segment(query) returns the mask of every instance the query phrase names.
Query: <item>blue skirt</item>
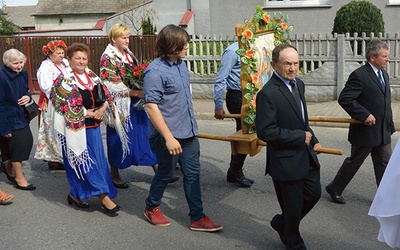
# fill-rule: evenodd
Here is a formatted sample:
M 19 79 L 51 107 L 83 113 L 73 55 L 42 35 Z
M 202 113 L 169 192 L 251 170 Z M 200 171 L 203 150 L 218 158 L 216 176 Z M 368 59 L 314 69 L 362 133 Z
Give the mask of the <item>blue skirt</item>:
M 93 196 L 97 196 L 101 194 L 105 194 L 112 199 L 116 197 L 118 193 L 112 182 L 108 167 L 108 165 L 104 150 L 100 126 L 93 128 L 86 128 L 86 140 L 89 154 L 93 162 L 88 174 L 82 171 L 83 179 L 79 179 L 68 161 L 63 149 L 63 156 L 65 169 L 70 188 L 70 194 L 74 197 L 82 200 L 87 199 Z
M 149 119 L 144 109 L 139 110 L 134 106 L 134 102 L 131 102 L 130 113 L 130 121 L 133 127 L 128 131 L 126 132 L 129 138 L 129 146 L 130 152 L 122 162 L 122 157 L 123 153 L 120 138 L 115 129 L 108 126 L 106 130 L 107 140 L 107 151 L 109 164 L 120 169 L 124 169 L 133 165 L 138 166 L 152 166 L 158 163 L 156 155 L 152 151 L 148 139 L 148 129 Z

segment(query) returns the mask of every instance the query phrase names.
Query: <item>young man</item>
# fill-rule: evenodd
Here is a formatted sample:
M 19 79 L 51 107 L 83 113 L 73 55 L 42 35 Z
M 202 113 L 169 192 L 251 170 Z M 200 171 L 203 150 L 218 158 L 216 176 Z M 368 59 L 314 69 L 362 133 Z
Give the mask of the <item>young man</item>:
M 152 123 L 149 128 L 149 140 L 153 151 L 157 156 L 159 163 L 158 169 L 152 181 L 149 194 L 146 200 L 146 206 L 144 214 L 150 223 L 159 226 L 169 226 L 171 221 L 162 214 L 160 206 L 164 191 L 173 176 L 173 172 L 177 163 L 181 166 L 185 195 L 189 206 L 191 222 L 190 230 L 212 232 L 222 230 L 222 225 L 213 223 L 203 212 L 200 185 L 200 163 L 199 159 L 200 153 L 199 143 L 197 135 L 198 129 L 193 109 L 189 73 L 185 64 L 182 59 L 186 56 L 186 52 L 189 47 L 190 35 L 183 29 L 174 25 L 168 25 L 162 29 L 157 37 L 156 44 L 157 57 L 146 69 L 144 80 L 144 93 L 146 110 Z
M 299 231 L 300 221 L 314 206 L 320 198 L 321 194 L 320 173 L 320 167 L 315 150 L 320 144 L 309 126 L 307 110 L 304 94 L 305 87 L 303 82 L 296 77 L 299 69 L 299 56 L 296 48 L 286 44 L 282 44 L 274 48 L 272 55 L 272 65 L 275 70 L 272 77 L 257 95 L 256 101 L 257 105 L 256 122 L 257 134 L 259 138 L 267 143 L 267 160 L 266 173 L 272 177 L 278 201 L 283 212 L 274 216 L 271 222 L 272 228 L 278 232 L 282 242 L 286 245 L 286 250 L 304 250 L 306 247 Z

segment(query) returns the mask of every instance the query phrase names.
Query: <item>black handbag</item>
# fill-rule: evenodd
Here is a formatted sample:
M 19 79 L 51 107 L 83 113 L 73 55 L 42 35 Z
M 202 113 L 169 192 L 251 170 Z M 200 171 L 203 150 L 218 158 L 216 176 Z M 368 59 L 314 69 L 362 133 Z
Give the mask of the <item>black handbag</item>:
M 97 107 L 101 106 L 103 103 L 107 101 L 107 99 L 105 93 L 105 92 L 102 85 L 100 83 L 95 86 L 96 96 L 95 98 L 96 106 Z
M 33 119 L 38 115 L 40 111 L 39 112 L 39 107 L 33 99 L 32 100 L 29 104 L 25 105 L 25 117 L 28 122 L 29 122 Z

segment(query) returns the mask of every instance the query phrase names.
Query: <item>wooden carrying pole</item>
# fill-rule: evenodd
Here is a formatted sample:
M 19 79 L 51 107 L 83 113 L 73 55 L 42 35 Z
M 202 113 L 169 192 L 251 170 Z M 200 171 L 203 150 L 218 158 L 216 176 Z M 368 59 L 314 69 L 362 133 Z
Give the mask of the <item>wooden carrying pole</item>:
M 308 119 L 309 121 L 314 122 L 326 122 L 343 123 L 362 123 L 361 121 L 351 118 L 337 118 L 321 116 L 310 116 Z M 224 114 L 224 118 L 229 118 L 240 119 L 242 115 L 238 114 Z
M 236 137 L 229 136 L 229 137 L 212 134 L 199 133 L 198 136 L 200 138 L 216 140 L 225 141 L 230 141 L 232 145 L 233 144 L 239 144 L 239 148 L 242 144 L 246 144 L 251 143 L 253 142 L 246 138 Z M 343 155 L 343 150 L 331 148 L 319 148 L 315 151 L 318 153 L 324 153 L 338 155 Z M 266 146 L 265 142 L 256 138 L 256 145 L 259 147 Z M 256 153 L 252 155 L 252 153 L 246 153 L 254 156 Z M 257 154 L 260 150 L 256 150 L 258 151 Z M 234 147 L 234 145 L 231 146 Z

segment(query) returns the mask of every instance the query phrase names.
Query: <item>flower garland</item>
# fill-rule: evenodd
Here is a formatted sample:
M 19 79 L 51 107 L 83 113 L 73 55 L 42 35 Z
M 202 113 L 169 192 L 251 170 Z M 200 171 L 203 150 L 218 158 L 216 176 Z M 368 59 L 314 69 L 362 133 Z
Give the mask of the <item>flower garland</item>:
M 53 53 L 57 47 L 60 47 L 64 49 L 65 52 L 67 49 L 67 47 L 64 41 L 62 40 L 52 40 L 46 45 L 42 47 L 42 53 L 43 51 L 44 55 L 48 55 L 50 52 Z
M 284 18 L 282 13 L 279 11 L 279 16 L 274 12 L 272 17 L 259 6 L 256 7 L 256 12 L 250 20 L 245 20 L 245 25 L 241 34 L 241 43 L 244 44 L 244 48 L 240 48 L 235 52 L 240 56 L 242 65 L 244 65 L 242 74 L 245 78 L 247 82 L 244 89 L 244 97 L 247 101 L 248 107 L 248 112 L 243 121 L 248 127 L 248 133 L 251 134 L 256 132 L 255 124 L 256 108 L 255 97 L 262 86 L 259 81 L 257 64 L 257 59 L 255 56 L 256 52 L 254 47 L 258 35 L 255 34 L 259 32 L 268 33 L 274 33 L 274 45 L 277 46 L 283 43 L 290 44 L 290 41 L 283 38 L 293 30 L 293 26 L 287 26 L 288 17 Z

